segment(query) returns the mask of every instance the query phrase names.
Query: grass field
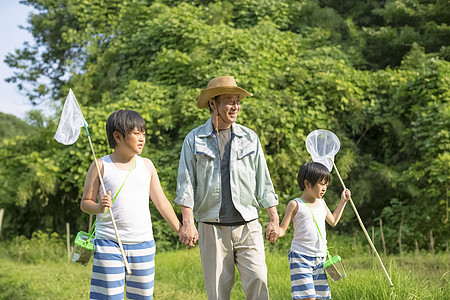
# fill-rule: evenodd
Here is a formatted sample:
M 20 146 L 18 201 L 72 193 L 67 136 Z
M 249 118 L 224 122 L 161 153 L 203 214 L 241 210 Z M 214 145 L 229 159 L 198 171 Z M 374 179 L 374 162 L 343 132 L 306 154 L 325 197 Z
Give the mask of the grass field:
M 336 283 L 330 283 L 333 299 L 450 299 L 450 255 L 445 253 L 440 255 L 420 254 L 410 254 L 406 256 L 387 256 L 383 260 L 395 286 L 391 289 L 376 259 L 368 254 L 343 258 L 348 276 Z M 0 299 L 88 299 L 92 261 L 87 267 L 67 262 L 63 249 L 46 255 L 42 248 L 28 249 L 28 253 L 20 252 L 16 247 L 0 245 Z M 186 300 L 207 299 L 204 288 L 198 247 L 191 250 L 181 250 L 156 254 L 156 273 L 154 299 Z M 268 279 L 271 298 L 275 300 L 290 299 L 289 271 L 287 257 L 279 253 L 267 252 Z M 231 299 L 239 300 L 244 298 L 238 274 L 236 272 L 236 282 Z

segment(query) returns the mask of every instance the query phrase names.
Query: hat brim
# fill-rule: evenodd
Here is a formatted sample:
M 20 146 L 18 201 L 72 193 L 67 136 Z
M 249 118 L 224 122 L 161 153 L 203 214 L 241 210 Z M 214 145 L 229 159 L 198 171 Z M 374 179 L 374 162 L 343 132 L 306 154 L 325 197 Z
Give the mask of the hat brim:
M 228 94 L 236 94 L 240 95 L 241 99 L 241 100 L 248 96 L 253 96 L 253 94 L 248 92 L 243 89 L 239 87 L 233 86 L 228 87 L 224 86 L 220 87 L 218 87 L 206 89 L 201 90 L 201 92 L 198 98 L 197 106 L 201 109 L 209 107 L 208 106 L 208 101 L 213 98 L 219 95 Z

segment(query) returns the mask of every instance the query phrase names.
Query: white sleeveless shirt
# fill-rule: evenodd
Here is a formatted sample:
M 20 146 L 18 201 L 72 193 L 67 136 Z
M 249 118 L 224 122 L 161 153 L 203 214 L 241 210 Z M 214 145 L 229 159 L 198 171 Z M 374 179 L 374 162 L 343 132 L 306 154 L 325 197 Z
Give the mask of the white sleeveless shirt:
M 327 212 L 325 204 L 323 199 L 318 199 L 318 205 L 315 209 L 310 206 L 311 211 L 300 198 L 296 198 L 298 205 L 298 210 L 293 219 L 294 233 L 294 237 L 291 244 L 291 250 L 308 256 L 317 257 L 322 257 L 326 256 L 326 238 L 325 221 Z M 320 236 L 312 215 L 311 212 L 313 213 L 319 227 L 322 238 Z
M 149 206 L 149 194 L 151 175 L 146 167 L 142 157 L 136 155 L 136 162 L 134 167 L 113 204 L 112 209 L 117 228 L 122 243 L 139 243 L 152 240 L 153 236 L 150 211 Z M 112 161 L 109 155 L 101 158 L 103 162 L 104 170 L 103 179 L 106 191 L 111 191 L 111 200 L 112 200 L 127 176 L 129 170 L 121 170 L 116 167 Z M 109 210 L 101 222 L 100 221 L 104 214 L 97 214 L 97 224 L 99 221 L 95 236 L 98 239 L 105 239 L 117 241 Z M 100 186 L 99 195 L 104 193 Z

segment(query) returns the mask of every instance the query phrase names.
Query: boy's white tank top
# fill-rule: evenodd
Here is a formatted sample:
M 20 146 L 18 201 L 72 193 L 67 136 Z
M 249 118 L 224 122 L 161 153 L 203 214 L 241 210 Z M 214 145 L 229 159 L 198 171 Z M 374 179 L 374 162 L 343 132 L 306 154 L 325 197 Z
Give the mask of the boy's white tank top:
M 139 243 L 152 240 L 153 236 L 151 218 L 149 206 L 149 194 L 151 175 L 145 165 L 142 157 L 136 155 L 136 163 L 134 168 L 130 173 L 125 183 L 113 204 L 112 209 L 118 232 L 122 243 Z M 104 170 L 103 179 L 106 191 L 111 191 L 111 199 L 113 199 L 130 170 L 121 170 L 117 168 L 111 160 L 110 156 L 108 155 L 101 158 L 103 162 Z M 117 241 L 109 210 L 100 223 L 103 214 L 97 214 L 97 223 L 100 222 L 97 227 L 95 237 L 98 239 L 105 239 Z M 104 190 L 100 187 L 99 194 L 102 195 Z
M 325 221 L 327 212 L 325 207 L 326 207 L 323 199 L 318 199 L 319 204 L 315 209 L 310 206 L 311 212 L 306 205 L 300 198 L 296 198 L 298 205 L 298 210 L 293 219 L 294 233 L 294 237 L 291 244 L 291 250 L 295 251 L 308 256 L 317 257 L 322 257 L 326 256 L 326 238 Z M 320 237 L 317 227 L 312 216 L 311 211 L 313 213 L 319 227 L 322 237 Z

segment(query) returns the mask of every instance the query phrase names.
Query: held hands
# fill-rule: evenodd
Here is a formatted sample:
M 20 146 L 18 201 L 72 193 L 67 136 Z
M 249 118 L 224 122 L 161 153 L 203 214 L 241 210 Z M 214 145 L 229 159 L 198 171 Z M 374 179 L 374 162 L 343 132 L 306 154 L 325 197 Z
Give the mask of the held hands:
M 351 194 L 350 190 L 346 189 L 342 192 L 341 197 L 341 201 L 348 202 L 346 201 L 350 200 Z
M 280 229 L 278 224 L 274 222 L 269 222 L 269 223 L 266 229 L 266 239 L 270 241 L 271 242 L 276 242 L 280 234 Z
M 197 243 L 198 237 L 198 232 L 194 224 L 192 223 L 183 224 L 178 233 L 179 235 L 179 240 L 186 246 L 190 249 L 195 246 L 196 241 Z
M 98 207 L 99 213 L 105 213 L 107 209 L 108 208 L 112 207 L 111 195 L 111 191 L 108 191 L 108 194 L 104 195 L 101 196 L 99 200 Z

